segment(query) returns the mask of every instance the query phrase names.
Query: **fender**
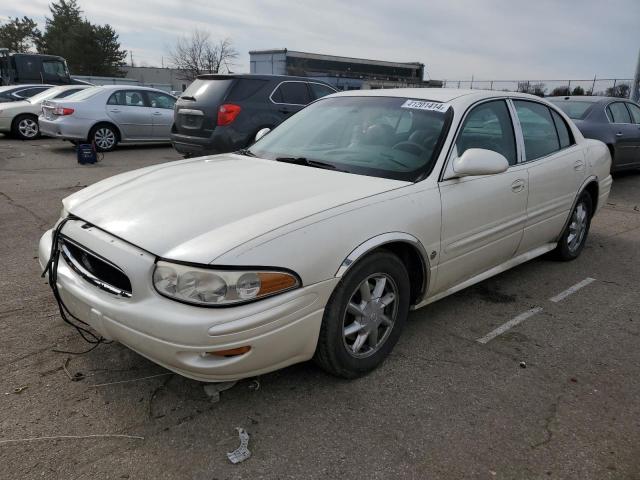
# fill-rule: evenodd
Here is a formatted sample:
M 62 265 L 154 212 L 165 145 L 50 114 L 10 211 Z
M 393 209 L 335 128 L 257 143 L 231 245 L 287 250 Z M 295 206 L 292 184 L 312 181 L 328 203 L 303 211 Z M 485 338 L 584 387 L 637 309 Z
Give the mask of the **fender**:
M 422 244 L 417 238 L 410 234 L 402 232 L 387 232 L 371 238 L 362 243 L 358 246 L 345 258 L 336 272 L 335 277 L 340 278 L 344 275 L 357 260 L 363 257 L 369 252 L 386 244 L 395 243 L 404 243 L 409 245 L 416 250 L 421 260 L 424 281 L 420 288 L 420 292 L 415 303 L 418 304 L 426 292 L 430 281 L 430 266 L 428 253 Z
M 591 175 L 587 178 L 586 178 L 581 186 L 578 190 L 573 202 L 568 216 L 562 229 L 558 235 L 556 239 L 556 243 L 559 242 L 562 236 L 571 220 L 572 215 L 575 208 L 578 200 L 580 196 L 585 190 L 588 184 L 594 181 L 598 184 L 598 188 L 600 188 L 599 184 L 598 179 L 595 175 Z M 598 198 L 593 199 L 597 206 Z M 595 214 L 596 207 L 591 215 Z

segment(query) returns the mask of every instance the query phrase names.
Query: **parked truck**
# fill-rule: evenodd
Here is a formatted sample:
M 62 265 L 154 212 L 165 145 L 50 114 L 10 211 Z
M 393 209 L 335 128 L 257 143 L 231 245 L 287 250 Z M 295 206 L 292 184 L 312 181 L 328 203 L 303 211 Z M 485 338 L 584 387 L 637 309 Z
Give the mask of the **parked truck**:
M 80 83 L 71 79 L 65 58 L 59 56 L 51 55 L 23 53 L 10 53 L 8 49 L 4 48 L 0 48 L 0 85 L 28 84 L 41 83 L 56 85 L 63 85 Z

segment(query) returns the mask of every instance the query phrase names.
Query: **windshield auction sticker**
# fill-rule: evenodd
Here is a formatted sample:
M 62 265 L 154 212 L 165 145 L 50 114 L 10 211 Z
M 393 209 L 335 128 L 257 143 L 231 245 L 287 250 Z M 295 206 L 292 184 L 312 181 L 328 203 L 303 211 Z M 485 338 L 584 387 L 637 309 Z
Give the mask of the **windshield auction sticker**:
M 406 108 L 423 110 L 440 112 L 444 113 L 449 109 L 450 105 L 447 103 L 438 102 L 434 102 L 419 100 L 407 100 L 400 108 Z

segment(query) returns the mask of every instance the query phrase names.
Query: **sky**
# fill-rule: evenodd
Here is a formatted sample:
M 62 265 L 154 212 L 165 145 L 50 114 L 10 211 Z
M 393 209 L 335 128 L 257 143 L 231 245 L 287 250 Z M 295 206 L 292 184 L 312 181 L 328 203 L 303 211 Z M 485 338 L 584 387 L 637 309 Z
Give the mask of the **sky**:
M 310 52 L 393 61 L 416 61 L 424 63 L 428 78 L 446 80 L 485 79 L 489 80 L 548 79 L 632 78 L 640 47 L 640 0 L 443 0 L 313 0 L 270 0 L 78 0 L 86 18 L 93 23 L 112 25 L 119 34 L 122 47 L 131 51 L 136 65 L 156 66 L 167 65 L 168 51 L 178 38 L 196 29 L 209 32 L 212 39 L 230 38 L 240 55 L 232 70 L 239 72 L 249 72 L 249 50 L 281 48 Z M 0 0 L 0 22 L 10 17 L 27 15 L 44 27 L 50 0 Z

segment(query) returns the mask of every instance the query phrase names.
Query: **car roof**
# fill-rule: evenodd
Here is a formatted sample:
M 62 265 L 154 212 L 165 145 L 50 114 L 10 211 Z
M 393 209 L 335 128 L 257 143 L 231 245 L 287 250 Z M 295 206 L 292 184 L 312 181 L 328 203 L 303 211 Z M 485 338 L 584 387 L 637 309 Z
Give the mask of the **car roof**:
M 631 101 L 626 98 L 615 97 L 599 96 L 555 96 L 553 97 L 545 97 L 550 101 L 558 100 L 567 101 L 577 101 L 595 103 L 601 102 L 620 101 Z
M 484 98 L 494 98 L 498 97 L 511 98 L 517 98 L 541 100 L 541 98 L 534 95 L 516 92 L 507 92 L 491 90 L 460 89 L 446 88 L 395 88 L 393 89 L 355 90 L 345 91 L 330 95 L 333 96 L 366 96 L 389 97 L 398 97 L 441 102 L 449 102 L 463 97 L 467 100 L 474 101 L 480 100 Z
M 43 84 L 14 84 L 16 85 L 12 85 L 0 86 L 0 91 L 15 90 L 21 89 L 38 87 L 42 87 L 47 89 L 52 87 L 55 85 Z
M 122 84 L 110 85 L 95 85 L 92 87 L 101 88 L 108 90 L 128 89 L 137 90 L 142 90 L 159 92 L 169 94 L 171 93 L 156 88 L 137 85 Z
M 255 74 L 204 74 L 198 76 L 197 79 L 208 80 L 217 80 L 240 79 L 256 79 L 260 80 L 291 81 L 300 81 L 324 84 L 328 85 L 326 82 L 310 77 L 279 75 Z

